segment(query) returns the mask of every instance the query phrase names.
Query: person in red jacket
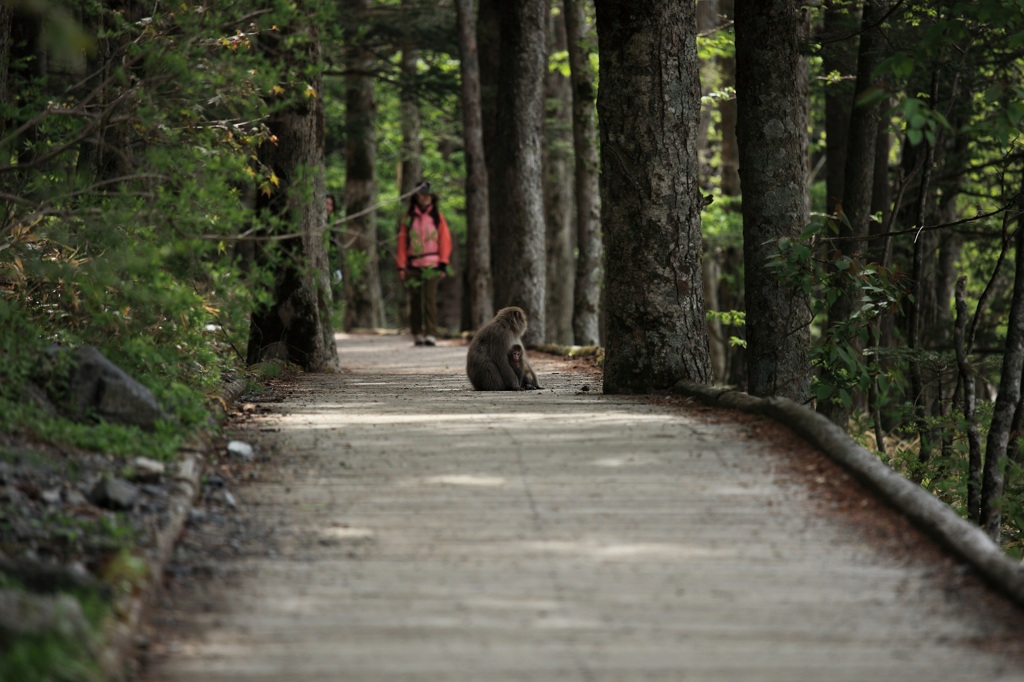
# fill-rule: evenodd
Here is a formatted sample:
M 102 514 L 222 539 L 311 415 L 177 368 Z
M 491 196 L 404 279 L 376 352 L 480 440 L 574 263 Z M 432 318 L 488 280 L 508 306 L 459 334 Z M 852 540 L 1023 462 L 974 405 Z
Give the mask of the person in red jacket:
M 446 276 L 452 248 L 451 237 L 446 220 L 439 210 L 437 195 L 430 192 L 430 183 L 421 179 L 399 228 L 396 262 L 400 279 L 405 283 L 409 293 L 410 321 L 416 345 L 434 346 L 436 342 L 437 309 L 436 300 L 439 281 Z

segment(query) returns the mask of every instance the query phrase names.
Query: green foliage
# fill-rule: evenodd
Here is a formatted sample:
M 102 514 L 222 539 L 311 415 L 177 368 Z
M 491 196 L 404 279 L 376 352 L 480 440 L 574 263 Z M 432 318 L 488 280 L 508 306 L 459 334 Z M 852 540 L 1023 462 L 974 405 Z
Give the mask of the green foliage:
M 288 106 L 290 92 L 305 96 L 302 82 L 285 76 L 256 47 L 293 13 L 283 5 L 242 26 L 233 20 L 242 7 L 159 13 L 139 21 L 84 0 L 73 5 L 85 31 L 93 28 L 104 49 L 90 56 L 89 69 L 65 83 L 51 73 L 37 78 L 21 63 L 12 64 L 18 96 L 10 110 L 7 131 L 19 131 L 0 141 L 0 173 L 13 199 L 0 216 L 0 322 L 0 356 L 7 360 L 0 371 L 0 424 L 6 430 L 19 430 L 76 447 L 97 448 L 126 456 L 142 447 L 159 456 L 169 456 L 182 436 L 206 422 L 206 397 L 236 365 L 246 340 L 248 311 L 266 290 L 267 272 L 241 260 L 233 237 L 251 228 L 250 189 L 275 180 L 272 170 L 258 166 L 255 150 L 269 135 L 263 121 L 273 106 Z M 117 426 L 68 424 L 33 412 L 20 391 L 51 344 L 69 348 L 81 344 L 94 344 L 152 390 L 174 419 L 152 435 Z M 102 112 L 106 126 L 92 128 Z
M 829 243 L 827 237 L 839 231 L 834 217 L 828 217 L 821 223 L 810 227 L 797 239 L 781 238 L 771 265 L 779 270 L 781 279 L 802 291 L 810 300 L 816 339 L 812 349 L 812 360 L 817 372 L 811 389 L 817 401 L 832 401 L 848 410 L 853 408 L 855 398 L 868 392 L 874 386 L 879 392 L 880 405 L 888 403 L 902 378 L 902 368 L 881 362 L 884 356 L 876 346 L 875 325 L 881 316 L 897 312 L 906 296 L 904 282 L 900 275 L 880 265 L 843 254 Z M 855 304 L 845 320 L 828 319 L 828 312 L 842 295 L 852 295 Z

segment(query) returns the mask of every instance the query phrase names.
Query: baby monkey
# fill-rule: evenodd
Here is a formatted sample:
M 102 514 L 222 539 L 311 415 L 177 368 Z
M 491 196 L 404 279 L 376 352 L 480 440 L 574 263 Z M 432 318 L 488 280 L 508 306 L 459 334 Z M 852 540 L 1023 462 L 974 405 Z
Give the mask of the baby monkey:
M 536 375 L 528 363 L 524 349 L 522 345 L 515 343 L 509 348 L 508 355 L 509 363 L 519 379 L 520 383 L 520 387 L 524 390 L 537 390 L 541 388 L 538 383 Z

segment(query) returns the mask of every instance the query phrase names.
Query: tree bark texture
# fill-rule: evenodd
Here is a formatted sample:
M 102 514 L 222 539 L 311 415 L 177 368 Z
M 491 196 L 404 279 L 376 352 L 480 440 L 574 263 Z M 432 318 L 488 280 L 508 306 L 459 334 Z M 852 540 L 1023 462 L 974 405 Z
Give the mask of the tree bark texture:
M 403 39 L 400 67 L 401 74 L 400 91 L 400 110 L 402 135 L 401 152 L 401 169 L 399 181 L 400 194 L 404 195 L 412 191 L 422 177 L 421 164 L 421 127 L 419 102 L 417 65 L 419 56 L 411 37 L 407 35 Z M 412 8 L 412 0 L 403 0 L 403 9 Z
M 576 235 L 577 254 L 573 314 L 573 328 L 574 342 L 580 345 L 597 345 L 601 343 L 599 319 L 602 272 L 602 239 L 600 229 L 599 160 L 597 146 L 596 97 L 595 75 L 590 63 L 589 43 L 597 38 L 586 20 L 585 0 L 564 0 L 572 97 L 572 112 L 575 173 Z
M 849 126 L 845 135 L 845 165 L 842 176 L 840 211 L 845 218 L 837 221 L 839 240 L 837 244 L 838 252 L 853 262 L 865 262 L 869 246 L 866 239 L 869 234 L 872 212 L 876 159 L 875 146 L 878 139 L 878 129 L 881 116 L 881 102 L 862 102 L 876 86 L 875 69 L 881 60 L 884 41 L 880 25 L 888 8 L 887 0 L 868 0 L 864 3 L 858 49 L 856 79 L 850 104 L 852 108 L 846 118 Z M 834 328 L 849 321 L 860 304 L 862 294 L 858 283 L 842 275 L 839 280 L 840 293 L 828 312 L 829 325 Z M 851 408 L 829 401 L 822 401 L 817 406 L 820 411 L 842 427 L 849 422 Z M 864 344 L 851 335 L 838 341 L 853 347 L 858 353 Z
M 1021 396 L 1022 371 L 1024 367 L 1024 218 L 1019 218 L 1016 239 L 1015 278 L 999 387 L 987 438 L 981 495 L 981 527 L 994 541 L 999 542 L 1002 522 L 1001 505 L 1005 487 L 1004 482 L 1008 443 L 1016 409 Z
M 267 122 L 277 141 L 264 143 L 258 152 L 261 163 L 275 173 L 281 184 L 269 194 L 258 192 L 257 207 L 282 220 L 283 229 L 296 231 L 301 237 L 284 241 L 276 267 L 272 302 L 268 307 L 252 312 L 247 358 L 250 365 L 270 356 L 287 359 L 308 371 L 324 371 L 338 368 L 337 352 L 330 320 L 332 301 L 325 236 L 327 223 L 324 169 L 324 115 L 321 99 L 322 83 L 318 74 L 308 84 L 314 94 L 294 93 L 295 101 L 291 106 L 274 114 Z M 295 69 L 320 63 L 320 46 L 317 28 L 311 25 L 304 27 L 306 53 L 296 57 Z
M 968 518 L 976 522 L 980 520 L 982 470 L 983 460 L 980 436 L 976 418 L 975 373 L 969 359 L 969 349 L 965 341 L 966 336 L 965 331 L 969 316 L 966 295 L 966 277 L 960 277 L 957 282 L 955 293 L 956 301 L 956 315 L 954 343 L 960 382 L 963 392 L 963 404 L 962 409 L 967 430 L 968 451 L 967 502 Z
M 10 80 L 10 70 L 12 51 L 13 8 L 7 3 L 0 3 L 0 107 L 6 107 L 11 103 Z M 7 120 L 5 116 L 0 116 L 0 139 L 4 139 L 7 126 Z M 6 150 L 0 150 L 0 165 L 9 163 Z
M 345 329 L 383 327 L 382 292 L 375 211 L 365 212 L 376 202 L 376 159 L 374 81 L 370 74 L 374 58 L 373 54 L 358 43 L 359 37 L 349 33 L 346 49 L 347 68 L 346 85 L 346 158 L 345 215 L 363 214 L 345 222 L 345 298 L 344 325 Z M 368 0 L 349 0 L 348 7 L 355 12 L 365 12 L 368 8 Z
M 544 117 L 543 84 L 546 67 L 546 19 L 548 6 L 546 0 L 519 0 L 501 4 L 501 57 L 498 98 L 497 128 L 500 132 L 496 165 L 500 172 L 490 178 L 502 190 L 496 193 L 500 210 L 492 215 L 494 244 L 495 307 L 518 306 L 524 310 L 529 320 L 529 328 L 523 338 L 525 345 L 538 345 L 544 341 L 546 268 L 542 152 L 542 130 Z
M 601 177 L 602 223 L 606 249 L 605 281 L 607 326 L 604 389 L 605 393 L 644 393 L 667 388 L 682 380 L 706 385 L 711 377 L 701 271 L 700 211 L 703 203 L 698 182 L 697 146 L 699 126 L 700 89 L 696 50 L 695 4 L 690 0 L 596 0 L 601 76 L 598 110 L 600 124 L 602 171 Z
M 466 186 L 467 257 L 465 277 L 465 292 L 468 317 L 463 326 L 468 329 L 479 329 L 493 318 L 493 286 L 491 270 L 490 220 L 488 180 L 484 143 L 481 104 L 481 83 L 474 12 L 472 0 L 456 0 L 462 82 L 463 129 L 466 164 Z
M 850 122 L 853 105 L 854 80 L 857 68 L 857 38 L 860 25 L 858 6 L 849 0 L 826 0 L 823 4 L 823 30 L 821 35 L 823 68 L 826 77 L 837 77 L 836 81 L 827 81 L 824 88 L 825 104 L 826 153 L 826 212 L 831 213 L 842 203 Z
M 783 237 L 797 239 L 809 222 L 807 202 L 807 64 L 802 55 L 803 20 L 801 8 L 786 0 L 736 0 L 735 7 L 737 104 L 744 243 L 748 392 L 760 396 L 784 396 L 802 404 L 810 401 L 810 307 L 798 285 L 770 264 Z
M 547 326 L 545 336 L 546 343 L 571 344 L 573 340 L 572 322 L 573 312 L 575 263 L 574 252 L 574 222 L 571 99 L 571 80 L 557 69 L 548 69 L 545 78 L 546 114 L 544 128 L 544 195 L 547 244 L 545 318 Z M 564 14 L 549 13 L 547 22 L 548 54 L 567 50 Z
M 497 216 L 501 215 L 503 201 L 498 183 L 501 177 L 499 161 L 500 153 L 500 137 L 498 131 L 498 97 L 501 56 L 501 19 L 500 14 L 501 0 L 479 0 L 476 31 L 480 74 L 481 104 L 481 116 L 485 157 L 488 180 L 489 221 L 490 265 L 492 276 L 492 307 L 497 298 L 494 278 L 497 273 L 497 261 L 500 257 L 496 252 L 498 224 Z M 493 185 L 496 191 L 489 191 Z

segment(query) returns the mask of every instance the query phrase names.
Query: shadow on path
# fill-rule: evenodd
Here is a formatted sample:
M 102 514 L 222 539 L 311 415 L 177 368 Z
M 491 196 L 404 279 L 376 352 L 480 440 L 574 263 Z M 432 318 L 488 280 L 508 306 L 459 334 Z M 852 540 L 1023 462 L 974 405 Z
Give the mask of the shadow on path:
M 532 357 L 545 391 L 475 394 L 464 377 L 464 345 L 413 348 L 404 337 L 338 336 L 343 373 L 294 377 L 237 409 L 230 436 L 254 443 L 262 461 L 250 468 L 226 468 L 238 483 L 237 502 L 190 525 L 164 597 L 150 616 L 150 653 L 140 679 L 148 681 L 557 682 L 715 681 L 1024 680 L 1024 614 L 975 581 L 966 568 L 930 544 L 788 432 L 761 419 L 669 401 L 601 395 L 596 378 L 550 358 Z

